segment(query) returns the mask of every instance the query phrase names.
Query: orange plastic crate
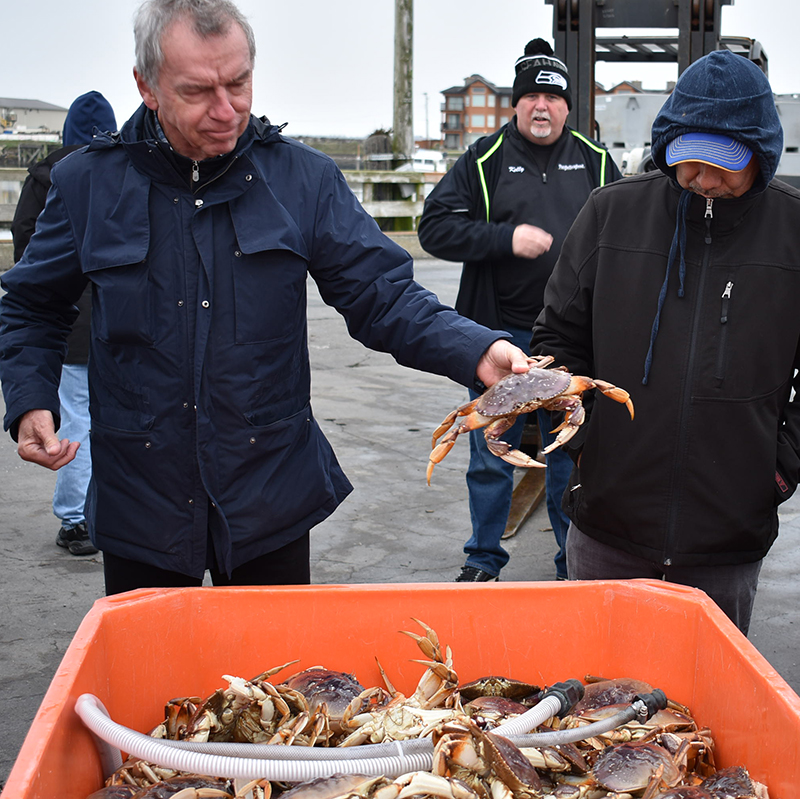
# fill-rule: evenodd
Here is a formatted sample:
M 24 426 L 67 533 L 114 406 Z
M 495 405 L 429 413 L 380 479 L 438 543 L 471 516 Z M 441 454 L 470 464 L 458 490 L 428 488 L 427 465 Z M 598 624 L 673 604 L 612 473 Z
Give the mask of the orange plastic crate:
M 690 708 L 699 724 L 709 726 L 717 739 L 717 766 L 747 765 L 753 777 L 767 784 L 771 799 L 794 799 L 800 793 L 800 698 L 704 593 L 694 589 L 646 580 L 561 583 L 415 584 L 249 588 L 145 589 L 97 601 L 80 626 L 39 709 L 2 794 L 5 799 L 82 799 L 101 786 L 103 777 L 93 739 L 74 712 L 76 698 L 87 691 L 99 697 L 115 721 L 144 732 L 162 721 L 165 701 L 181 695 L 206 695 L 224 684 L 223 673 L 249 678 L 269 668 L 296 658 L 301 661 L 275 678 L 315 665 L 354 673 L 365 686 L 381 684 L 376 655 L 399 691 L 412 692 L 424 668 L 410 659 L 421 657 L 416 645 L 397 630 L 420 631 L 412 618 L 419 618 L 436 629 L 443 644 L 452 647 L 455 668 L 463 682 L 494 673 L 542 685 L 590 674 L 608 677 L 633 677 L 647 681 Z

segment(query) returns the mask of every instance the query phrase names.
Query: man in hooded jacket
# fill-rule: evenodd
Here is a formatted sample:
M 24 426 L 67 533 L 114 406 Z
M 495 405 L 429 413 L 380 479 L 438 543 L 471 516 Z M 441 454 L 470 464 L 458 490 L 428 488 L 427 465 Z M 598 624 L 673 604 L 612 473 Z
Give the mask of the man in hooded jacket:
M 78 443 L 58 438 L 58 383 L 75 302 L 90 283 L 93 301 L 89 369 L 93 473 L 87 501 L 87 520 L 92 543 L 102 550 L 107 594 L 143 587 L 200 585 L 208 569 L 215 584 L 293 584 L 310 582 L 309 530 L 333 512 L 352 489 L 311 412 L 305 280 L 312 275 L 324 300 L 343 314 L 351 335 L 369 347 L 390 353 L 402 364 L 445 375 L 465 385 L 492 384 L 510 371 L 527 371 L 527 357 L 501 334 L 462 318 L 414 281 L 411 257 L 382 234 L 329 158 L 281 135 L 280 129 L 250 115 L 255 44 L 251 26 L 230 0 L 147 0 L 136 13 L 136 81 L 144 102 L 118 134 L 99 134 L 86 149 L 54 165 L 48 202 L 22 259 L 5 277 L 0 313 L 0 361 L 6 404 L 5 422 L 23 458 L 56 470 L 73 458 Z
M 633 422 L 619 405 L 600 398 L 587 398 L 588 420 L 566 446 L 576 464 L 564 505 L 571 520 L 567 549 L 569 576 L 574 579 L 660 578 L 703 589 L 746 635 L 763 559 L 778 534 L 778 505 L 794 492 L 800 473 L 800 403 L 792 394 L 800 361 L 800 193 L 774 178 L 782 150 L 783 134 L 768 79 L 750 60 L 727 51 L 716 51 L 698 60 L 685 71 L 652 125 L 652 156 L 659 170 L 600 189 L 591 197 L 568 236 L 545 292 L 545 306 L 534 327 L 533 352 L 552 354 L 572 372 L 601 378 L 628 389 L 637 411 Z
M 59 391 L 62 436 L 81 443 L 73 461 L 58 471 L 53 498 L 53 512 L 61 523 L 55 542 L 74 555 L 88 555 L 98 552 L 89 539 L 85 518 L 85 502 L 91 474 L 88 369 L 91 293 L 86 290 L 76 304 L 79 313 L 67 340 L 68 349 L 62 369 Z M 44 208 L 51 183 L 50 173 L 54 164 L 92 141 L 96 131 L 116 131 L 116 120 L 113 110 L 101 92 L 91 91 L 75 99 L 68 110 L 62 134 L 63 146 L 29 168 L 29 174 L 22 188 L 11 227 L 15 262 L 20 260 L 34 232 L 37 218 Z

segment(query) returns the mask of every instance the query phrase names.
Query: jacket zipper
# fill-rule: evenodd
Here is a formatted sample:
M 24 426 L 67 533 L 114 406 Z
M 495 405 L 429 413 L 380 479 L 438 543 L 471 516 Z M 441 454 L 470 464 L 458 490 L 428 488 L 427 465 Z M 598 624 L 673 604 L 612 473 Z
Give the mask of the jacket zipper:
M 194 193 L 201 188 L 205 188 L 215 182 L 229 171 L 240 155 L 235 155 L 224 169 L 201 186 L 196 186 L 191 193 Z M 199 181 L 199 166 L 197 162 L 193 162 L 192 180 L 195 181 L 195 180 Z M 197 178 L 195 178 L 195 165 L 198 165 Z
M 713 198 L 706 198 L 706 205 L 704 217 L 705 224 L 704 251 L 697 289 L 697 297 L 693 315 L 689 353 L 686 364 L 686 376 L 682 401 L 680 406 L 677 430 L 680 431 L 679 450 L 673 469 L 671 485 L 677 486 L 684 470 L 683 465 L 688 454 L 689 443 L 686 435 L 687 421 L 691 414 L 692 380 L 701 320 L 702 302 L 707 273 L 710 261 L 712 240 L 711 227 L 713 216 Z M 682 495 L 674 495 L 669 507 L 668 520 L 662 555 L 663 566 L 672 566 L 671 554 L 677 525 L 679 510 L 682 504 Z
M 721 296 L 721 313 L 720 320 L 721 330 L 716 372 L 715 377 L 717 381 L 722 382 L 724 378 L 724 368 L 728 330 L 727 326 L 729 315 L 729 307 L 734 283 L 729 280 L 726 284 L 725 288 Z

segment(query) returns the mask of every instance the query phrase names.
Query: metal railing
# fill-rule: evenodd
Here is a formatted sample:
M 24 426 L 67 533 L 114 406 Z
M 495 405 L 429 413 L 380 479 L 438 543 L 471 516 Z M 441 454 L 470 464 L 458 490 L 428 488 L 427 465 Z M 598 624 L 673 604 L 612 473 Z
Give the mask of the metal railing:
M 342 173 L 364 208 L 386 230 L 416 230 L 426 197 L 443 176 L 443 173 L 379 170 L 347 170 Z

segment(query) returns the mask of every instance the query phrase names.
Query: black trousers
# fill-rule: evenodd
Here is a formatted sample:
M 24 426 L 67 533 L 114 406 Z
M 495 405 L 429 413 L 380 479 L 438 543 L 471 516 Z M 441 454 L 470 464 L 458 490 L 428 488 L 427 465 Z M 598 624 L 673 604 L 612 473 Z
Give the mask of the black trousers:
M 708 595 L 745 635 L 748 633 L 762 561 L 722 566 L 666 566 L 630 554 L 592 539 L 571 523 L 567 534 L 567 567 L 570 580 L 621 579 L 643 578 L 658 579 L 701 589 Z
M 307 532 L 298 539 L 279 549 L 256 558 L 234 569 L 230 577 L 214 568 L 208 569 L 214 586 L 271 585 L 310 585 L 310 536 Z M 140 588 L 167 587 L 193 587 L 202 585 L 202 579 L 167 570 L 104 552 L 103 554 L 106 595 L 112 595 Z

